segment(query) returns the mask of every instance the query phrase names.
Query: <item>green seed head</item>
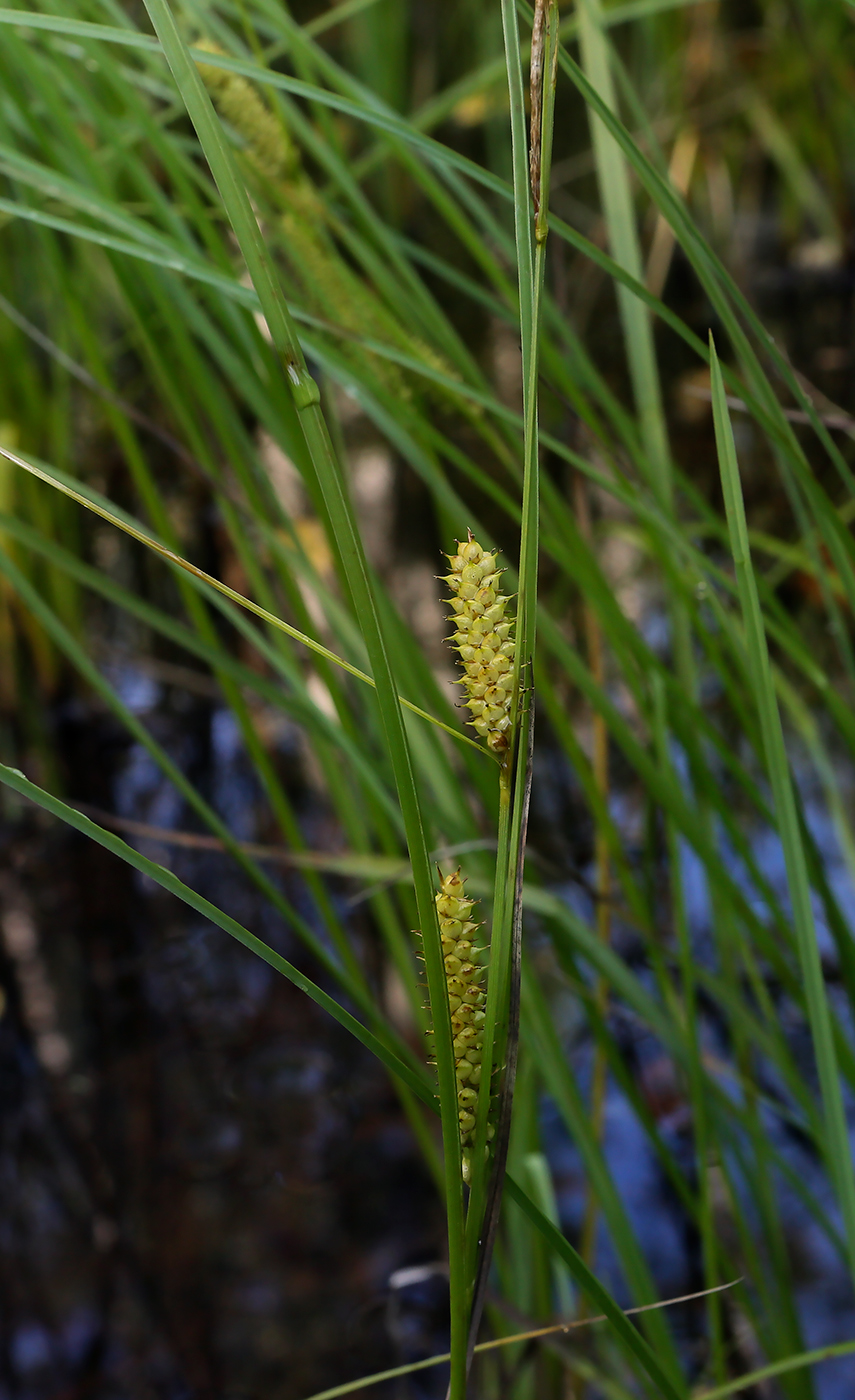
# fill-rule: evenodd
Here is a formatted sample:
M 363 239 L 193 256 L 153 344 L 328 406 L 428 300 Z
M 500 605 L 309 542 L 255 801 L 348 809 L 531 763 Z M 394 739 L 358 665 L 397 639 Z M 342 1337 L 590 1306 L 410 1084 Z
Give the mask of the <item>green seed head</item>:
M 501 575 L 494 552 L 485 551 L 477 541 L 471 538 L 448 556 L 451 573 L 444 577 L 452 594 L 450 602 L 455 630 L 450 640 L 457 650 L 464 667 L 461 681 L 467 693 L 466 705 L 472 716 L 470 722 L 494 754 L 504 755 L 510 747 L 509 737 L 512 696 L 511 676 L 515 653 L 515 644 L 512 637 L 513 623 L 504 616 L 508 597 L 499 592 Z
M 440 932 L 454 1054 L 461 1146 L 467 1148 L 475 1126 L 482 1066 L 486 996 L 482 986 L 485 971 L 475 960 L 482 950 L 474 946 L 473 938 L 481 924 L 471 918 L 475 901 L 466 898 L 463 880 L 459 870 L 447 876 L 440 874 L 441 884 L 435 899 L 440 919 Z M 463 1152 L 464 1180 L 469 1180 L 469 1154 Z M 476 562 L 467 557 L 465 567 L 473 567 Z

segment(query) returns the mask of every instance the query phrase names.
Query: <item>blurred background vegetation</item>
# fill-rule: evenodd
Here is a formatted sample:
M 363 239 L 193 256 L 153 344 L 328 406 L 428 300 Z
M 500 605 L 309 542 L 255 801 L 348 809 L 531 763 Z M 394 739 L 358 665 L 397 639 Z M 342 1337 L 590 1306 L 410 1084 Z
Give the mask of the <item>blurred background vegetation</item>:
M 680 1395 L 690 1396 L 855 1334 L 852 1252 L 839 1186 L 848 1171 L 818 1088 L 816 1018 L 806 997 L 804 924 L 792 887 L 725 524 L 705 352 L 710 328 L 724 364 L 757 578 L 788 749 L 843 1110 L 855 1124 L 855 842 L 853 356 L 855 10 L 842 0 L 582 0 L 563 7 L 541 373 L 543 500 L 537 738 L 527 872 L 522 1051 L 510 1166 L 625 1308 L 741 1279 L 728 1293 L 648 1315 L 643 1327 Z M 5 787 L 0 810 L 0 1096 L 0 1397 L 278 1397 L 287 1400 L 447 1348 L 435 1128 L 414 1097 L 301 992 L 189 909 Z M 470 527 L 518 562 L 522 408 L 507 79 L 499 7 L 484 0 L 350 0 L 329 9 L 278 0 L 175 0 L 302 335 L 373 567 L 401 693 L 459 730 L 439 587 L 440 553 Z M 365 651 L 334 539 L 261 313 L 209 172 L 142 5 L 114 0 L 58 1 L 0 14 L 0 444 L 138 523 L 185 558 L 364 670 Z M 372 692 L 3 457 L 0 461 L 0 759 L 128 841 L 255 932 L 416 1062 L 424 1023 L 411 928 L 417 922 L 393 784 Z M 464 868 L 486 900 L 495 838 L 495 773 L 489 761 L 408 716 L 430 850 Z M 516 1344 L 478 1364 L 472 1392 L 490 1398 L 655 1394 L 602 1327 L 542 1346 Z M 586 1301 L 516 1206 L 505 1205 L 484 1336 L 585 1314 Z M 752 1395 L 824 1400 L 852 1395 L 855 1361 L 843 1357 L 754 1384 Z M 370 1392 L 404 1397 L 444 1395 L 442 1367 Z M 624 145 L 595 124 L 573 60 L 620 123 Z M 518 3 L 526 54 L 532 13 Z

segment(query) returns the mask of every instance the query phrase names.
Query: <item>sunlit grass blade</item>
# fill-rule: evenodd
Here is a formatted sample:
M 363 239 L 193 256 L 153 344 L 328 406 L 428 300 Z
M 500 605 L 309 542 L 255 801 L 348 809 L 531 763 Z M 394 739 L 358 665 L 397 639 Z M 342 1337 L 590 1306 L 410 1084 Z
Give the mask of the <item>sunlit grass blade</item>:
M 637 412 L 652 484 L 663 503 L 669 504 L 672 490 L 669 450 L 650 318 L 646 310 L 624 287 L 618 287 L 617 291 Z M 589 113 L 600 190 L 613 258 L 638 282 L 643 282 L 641 255 L 636 227 L 634 203 L 625 160 L 614 139 L 594 111 Z M 580 0 L 578 11 L 579 38 L 584 70 L 591 85 L 598 93 L 604 106 L 614 111 L 616 102 L 600 0 Z

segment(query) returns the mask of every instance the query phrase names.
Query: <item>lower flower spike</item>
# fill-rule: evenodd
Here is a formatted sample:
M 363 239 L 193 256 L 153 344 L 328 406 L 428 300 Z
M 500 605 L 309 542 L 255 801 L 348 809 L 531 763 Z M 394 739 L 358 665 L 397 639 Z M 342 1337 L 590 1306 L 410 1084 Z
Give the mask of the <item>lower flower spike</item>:
M 471 1168 L 471 1151 L 482 1068 L 484 1010 L 486 995 L 483 985 L 486 970 L 476 962 L 480 951 L 472 942 L 480 925 L 471 918 L 475 902 L 465 896 L 463 879 L 458 871 L 441 879 L 441 886 L 436 898 L 453 1041 L 464 1180 L 469 1181 Z M 494 1128 L 488 1123 L 487 1131 L 488 1142 L 494 1135 Z

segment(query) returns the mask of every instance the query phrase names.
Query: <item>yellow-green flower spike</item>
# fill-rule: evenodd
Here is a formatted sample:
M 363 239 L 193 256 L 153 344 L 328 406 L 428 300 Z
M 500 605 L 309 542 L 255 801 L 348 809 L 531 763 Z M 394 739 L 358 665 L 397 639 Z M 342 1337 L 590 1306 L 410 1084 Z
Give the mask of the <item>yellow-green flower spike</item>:
M 470 1156 L 482 1068 L 484 1010 L 486 995 L 483 985 L 486 970 L 476 962 L 480 951 L 473 942 L 480 924 L 471 918 L 475 901 L 465 897 L 464 883 L 459 870 L 441 879 L 441 886 L 436 898 L 451 1020 L 457 1089 L 464 1181 L 470 1178 Z M 494 1136 L 494 1128 L 488 1124 L 487 1131 L 488 1140 Z
M 470 535 L 468 541 L 459 545 L 458 552 L 448 556 L 451 573 L 445 577 L 453 596 L 449 600 L 453 611 L 449 619 L 456 627 L 450 639 L 459 653 L 464 669 L 461 679 L 469 697 L 465 703 L 472 717 L 469 721 L 494 753 L 501 756 L 509 750 L 510 740 L 515 641 L 512 635 L 514 621 L 504 616 L 509 597 L 500 592 L 501 570 L 497 568 L 496 555 L 483 549 Z

